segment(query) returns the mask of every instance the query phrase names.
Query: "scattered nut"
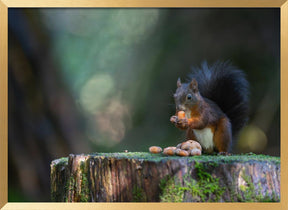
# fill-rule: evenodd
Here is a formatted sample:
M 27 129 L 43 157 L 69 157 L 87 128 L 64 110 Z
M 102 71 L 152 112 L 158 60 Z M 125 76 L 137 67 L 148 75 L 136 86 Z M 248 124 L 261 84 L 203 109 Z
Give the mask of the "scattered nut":
M 192 140 L 188 140 L 188 141 L 182 143 L 181 148 L 182 149 L 187 150 L 191 150 L 195 148 L 196 148 L 202 151 L 202 148 L 200 144 L 196 141 Z
M 192 155 L 190 156 L 201 155 L 202 153 L 202 148 L 200 144 L 196 141 L 192 140 L 187 140 L 187 141 L 180 143 L 175 147 L 167 147 L 163 149 L 163 154 L 166 155 L 173 156 L 171 155 L 186 156 Z M 151 146 L 149 149 L 150 153 L 154 153 L 155 154 L 160 153 L 162 152 L 162 148 L 158 146 Z M 184 111 L 179 111 L 182 112 Z
M 158 154 L 156 153 L 161 153 L 162 152 L 162 148 L 158 146 L 152 146 L 149 148 L 149 152 L 151 153 Z
M 194 156 L 198 156 L 201 155 L 201 150 L 200 150 L 196 148 L 191 150 L 190 151 L 190 155 Z
M 176 147 L 166 147 L 168 148 L 164 148 L 163 153 L 163 154 L 171 156 L 175 154 Z
M 180 150 L 182 143 L 180 143 L 176 146 L 177 150 L 179 148 Z
M 202 147 L 201 146 L 198 142 L 194 141 L 192 144 L 192 147 L 195 148 L 200 149 L 198 150 L 202 151 Z
M 185 117 L 185 112 L 183 111 L 179 111 L 178 114 L 178 119 L 184 119 Z
M 192 140 L 188 140 L 185 142 L 188 142 L 192 144 L 193 143 L 198 141 Z
M 176 148 L 175 153 L 177 156 L 181 150 L 180 148 Z
M 176 149 L 175 152 L 176 155 L 181 156 L 189 156 L 189 152 L 181 149 Z
M 191 144 L 193 148 L 197 148 L 201 150 L 202 150 L 202 148 L 200 144 L 198 144 L 200 143 L 194 140 L 190 140 L 186 141 L 186 142 Z
M 181 149 L 184 150 L 189 150 L 193 149 L 193 147 L 191 143 L 189 142 L 185 142 L 181 145 Z

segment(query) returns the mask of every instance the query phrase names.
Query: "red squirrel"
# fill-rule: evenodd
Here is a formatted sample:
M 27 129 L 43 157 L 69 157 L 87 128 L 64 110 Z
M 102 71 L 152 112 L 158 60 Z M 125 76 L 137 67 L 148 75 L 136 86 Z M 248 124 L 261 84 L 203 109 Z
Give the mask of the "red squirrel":
M 201 145 L 204 153 L 210 154 L 216 152 L 223 155 L 227 155 L 231 148 L 232 139 L 235 139 L 237 134 L 247 121 L 248 117 L 248 107 L 249 85 L 244 73 L 240 70 L 233 66 L 228 62 L 217 62 L 210 66 L 208 66 L 207 62 L 203 62 L 201 68 L 196 68 L 192 69 L 192 74 L 190 74 L 188 83 L 182 83 L 178 77 L 176 94 L 175 92 L 174 96 L 176 107 L 176 114 L 169 119 L 178 128 L 186 130 L 186 140 L 190 139 L 198 141 Z M 185 118 L 181 119 L 176 116 L 179 111 L 185 111 Z

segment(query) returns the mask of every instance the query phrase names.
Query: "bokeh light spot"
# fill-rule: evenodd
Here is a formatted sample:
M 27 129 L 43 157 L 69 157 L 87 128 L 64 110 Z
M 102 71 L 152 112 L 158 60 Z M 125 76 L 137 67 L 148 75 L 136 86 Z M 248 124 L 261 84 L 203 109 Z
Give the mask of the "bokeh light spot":
M 114 88 L 114 82 L 110 75 L 106 74 L 99 74 L 94 76 L 86 82 L 86 84 L 82 87 L 80 95 L 80 103 L 83 109 L 88 112 L 91 113 L 96 113 L 105 103 L 108 95 L 111 94 Z
M 259 152 L 263 151 L 266 147 L 267 143 L 267 138 L 265 133 L 258 127 L 254 125 L 249 125 L 245 127 L 240 134 L 238 143 L 239 149 L 243 151 L 244 152 Z

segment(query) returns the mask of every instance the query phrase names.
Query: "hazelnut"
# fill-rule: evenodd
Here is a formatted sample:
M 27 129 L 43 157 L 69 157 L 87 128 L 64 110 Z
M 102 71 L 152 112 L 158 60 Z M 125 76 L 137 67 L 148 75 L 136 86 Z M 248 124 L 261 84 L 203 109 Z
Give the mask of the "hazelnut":
M 202 148 L 200 144 L 199 143 L 199 142 L 193 140 L 189 140 L 187 141 L 182 144 L 183 146 L 180 148 L 187 150 L 191 150 L 195 148 L 196 148 L 202 151 Z
M 163 154 L 171 156 L 175 154 L 176 147 L 166 147 L 168 148 L 164 148 L 163 153 Z
M 200 143 L 199 143 L 195 141 L 192 143 L 192 147 L 195 148 L 196 148 L 202 151 L 202 147 L 201 147 Z
M 183 111 L 179 111 L 178 114 L 178 119 L 184 119 L 185 117 L 185 112 Z
M 181 149 L 184 150 L 189 150 L 193 149 L 193 147 L 191 143 L 189 142 L 184 142 L 183 144 L 182 142 Z
M 158 146 L 153 146 L 149 147 L 149 152 L 151 153 L 158 154 L 156 153 L 161 153 L 162 152 L 162 148 Z
M 181 156 L 189 156 L 189 152 L 181 149 L 176 149 L 175 152 L 176 155 Z
M 195 156 L 200 156 L 201 154 L 201 150 L 200 150 L 196 148 L 195 148 L 191 150 L 190 151 L 190 155 Z
M 186 142 L 193 143 L 198 141 L 192 140 L 187 140 Z

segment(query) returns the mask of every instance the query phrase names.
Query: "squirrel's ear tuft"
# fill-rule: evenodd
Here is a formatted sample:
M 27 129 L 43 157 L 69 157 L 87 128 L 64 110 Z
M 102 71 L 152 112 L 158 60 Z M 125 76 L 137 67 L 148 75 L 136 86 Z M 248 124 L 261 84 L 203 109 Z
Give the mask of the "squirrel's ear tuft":
M 196 79 L 193 78 L 191 82 L 190 83 L 189 88 L 190 86 L 190 90 L 191 88 L 193 92 L 198 92 L 198 84 L 196 80 Z
M 177 86 L 178 88 L 181 87 L 182 84 L 181 83 L 180 76 L 177 81 Z

